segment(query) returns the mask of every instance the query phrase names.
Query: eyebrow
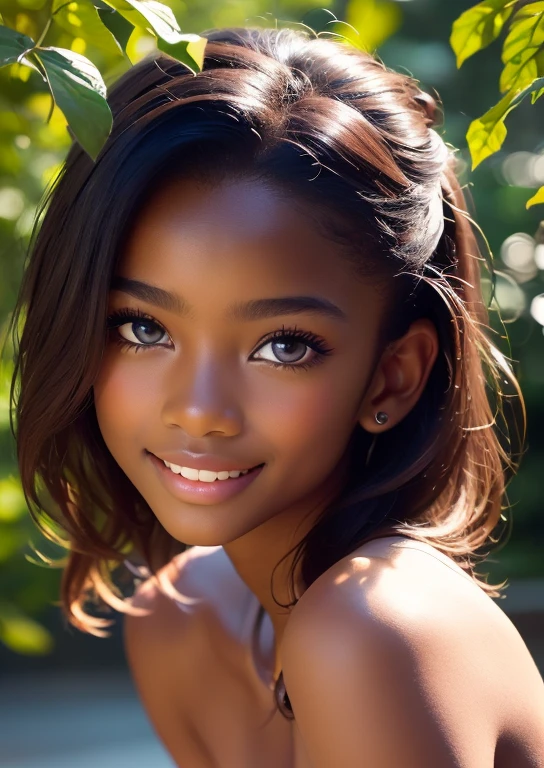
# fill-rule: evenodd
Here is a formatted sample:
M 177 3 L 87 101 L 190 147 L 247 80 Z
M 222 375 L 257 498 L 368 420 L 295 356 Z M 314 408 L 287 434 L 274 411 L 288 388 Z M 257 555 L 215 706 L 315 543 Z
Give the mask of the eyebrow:
M 256 299 L 245 303 L 236 303 L 227 310 L 227 318 L 242 321 L 259 320 L 289 314 L 310 313 L 323 315 L 347 322 L 347 316 L 339 307 L 324 297 L 314 296 L 289 296 L 285 297 Z M 144 282 L 119 276 L 115 276 L 112 280 L 111 289 L 123 292 L 168 311 L 173 312 L 181 316 L 188 316 L 192 309 L 188 303 L 177 294 Z

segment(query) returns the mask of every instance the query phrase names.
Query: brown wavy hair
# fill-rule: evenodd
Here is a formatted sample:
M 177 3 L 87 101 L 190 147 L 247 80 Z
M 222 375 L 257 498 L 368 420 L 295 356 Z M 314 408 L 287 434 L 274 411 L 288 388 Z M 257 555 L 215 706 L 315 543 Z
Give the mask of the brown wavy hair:
M 343 245 L 345 256 L 358 274 L 378 276 L 392 291 L 390 319 L 382 334 L 384 344 L 397 338 L 420 316 L 432 319 L 440 337 L 440 351 L 423 394 L 407 418 L 372 442 L 361 427 L 354 428 L 350 481 L 295 550 L 306 587 L 332 565 L 366 540 L 391 530 L 427 542 L 456 560 L 489 595 L 497 598 L 503 585 L 490 585 L 473 568 L 501 524 L 505 487 L 520 454 L 525 422 L 522 396 L 508 362 L 493 344 L 480 284 L 482 258 L 456 170 L 455 152 L 438 133 L 438 101 L 423 92 L 412 77 L 390 70 L 376 58 L 340 42 L 301 31 L 243 28 L 208 31 L 203 71 L 195 75 L 172 58 L 158 52 L 128 70 L 112 88 L 108 99 L 114 116 L 113 131 L 95 163 L 75 142 L 62 169 L 40 206 L 30 246 L 30 255 L 12 320 L 16 368 L 11 389 L 20 477 L 31 514 L 48 537 L 67 548 L 62 581 L 62 606 L 72 624 L 100 636 L 109 622 L 93 614 L 92 603 L 131 610 L 112 574 L 122 563 L 142 562 L 154 573 L 186 545 L 172 539 L 109 453 L 98 427 L 92 389 L 100 367 L 106 336 L 107 297 L 114 269 L 135 216 L 158 183 L 174 175 L 218 181 L 234 176 L 262 178 L 317 208 L 325 234 Z

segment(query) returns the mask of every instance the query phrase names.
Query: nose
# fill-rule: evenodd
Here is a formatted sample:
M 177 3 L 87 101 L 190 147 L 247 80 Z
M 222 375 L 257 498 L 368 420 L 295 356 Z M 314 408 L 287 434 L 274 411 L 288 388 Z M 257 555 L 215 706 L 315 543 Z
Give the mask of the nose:
M 169 426 L 182 428 L 189 436 L 196 438 L 211 435 L 234 436 L 240 433 L 242 429 L 243 417 L 239 400 L 234 396 L 234 392 L 240 392 L 240 387 L 236 384 L 234 371 L 230 371 L 227 362 L 210 354 L 206 354 L 196 361 L 192 362 L 186 357 L 180 366 L 174 370 L 163 407 L 163 423 Z

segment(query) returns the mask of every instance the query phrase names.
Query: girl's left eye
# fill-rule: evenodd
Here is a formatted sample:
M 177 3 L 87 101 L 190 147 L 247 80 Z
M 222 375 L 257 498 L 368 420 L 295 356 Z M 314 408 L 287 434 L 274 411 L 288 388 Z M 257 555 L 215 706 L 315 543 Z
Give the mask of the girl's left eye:
M 277 367 L 289 368 L 294 370 L 307 368 L 324 361 L 325 357 L 331 353 L 334 349 L 327 348 L 324 340 L 312 333 L 300 330 L 296 328 L 290 329 L 283 328 L 275 332 L 255 351 L 260 353 L 267 347 L 271 348 L 272 357 L 259 357 L 253 359 L 262 359 Z

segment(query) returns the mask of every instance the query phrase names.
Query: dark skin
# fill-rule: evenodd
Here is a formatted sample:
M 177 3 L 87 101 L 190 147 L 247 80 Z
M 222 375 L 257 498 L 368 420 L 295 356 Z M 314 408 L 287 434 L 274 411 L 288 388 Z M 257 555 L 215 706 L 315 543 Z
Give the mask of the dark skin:
M 431 546 L 398 538 L 369 541 L 336 563 L 305 590 L 297 574 L 298 604 L 288 613 L 274 602 L 269 582 L 276 563 L 302 537 L 345 481 L 347 449 L 356 424 L 376 435 L 400 422 L 419 399 L 439 349 L 436 332 L 431 322 L 419 319 L 403 336 L 381 350 L 377 341 L 391 298 L 369 279 L 355 279 L 339 245 L 329 241 L 315 223 L 313 210 L 259 181 L 234 181 L 212 188 L 185 181 L 161 188 L 139 216 L 116 275 L 173 292 L 190 306 L 186 314 L 128 293 L 112 288 L 109 309 L 145 312 L 151 319 L 115 320 L 94 391 L 99 427 L 113 456 L 170 535 L 194 547 L 173 560 L 157 575 L 197 601 L 202 610 L 183 611 L 152 578 L 140 585 L 134 600 L 148 615 L 125 617 L 125 642 L 128 661 L 142 701 L 158 733 L 179 767 L 295 765 L 299 768 L 335 768 L 339 765 L 418 768 L 535 766 L 542 751 L 542 681 L 526 647 L 507 618 L 453 561 Z M 266 464 L 248 485 L 222 502 L 191 493 L 190 503 L 172 491 L 170 470 L 151 454 L 199 454 L 239 469 Z M 263 622 L 265 665 L 277 677 L 281 668 L 296 719 L 270 718 L 271 690 L 258 671 L 242 626 L 251 612 L 248 590 L 263 605 L 272 625 L 273 639 Z M 306 310 L 249 320 L 232 316 L 232 304 L 297 296 L 319 297 L 338 308 L 333 315 Z M 331 351 L 316 365 L 300 367 L 320 354 L 296 339 L 269 341 L 271 332 L 296 326 Z M 279 602 L 288 602 L 288 558 L 275 572 L 274 593 Z M 116 337 L 139 345 L 138 352 L 115 344 Z M 382 427 L 374 419 L 379 410 L 390 417 Z M 288 362 L 292 367 L 275 367 L 272 362 Z
M 189 545 L 222 545 L 238 573 L 272 618 L 276 643 L 276 674 L 281 669 L 281 639 L 290 614 L 275 603 L 270 590 L 271 572 L 282 556 L 300 540 L 345 481 L 349 440 L 357 423 L 373 434 L 390 429 L 407 415 L 420 397 L 439 350 L 435 325 L 424 319 L 414 322 L 404 336 L 380 351 L 377 338 L 388 304 L 386 295 L 370 280 L 355 279 L 339 245 L 324 237 L 315 225 L 309 208 L 259 180 L 236 180 L 212 188 L 185 179 L 158 190 L 139 217 L 115 274 L 176 293 L 190 308 L 186 316 L 115 289 L 110 292 L 109 312 L 126 308 L 146 313 L 154 320 L 132 321 L 112 330 L 94 392 L 98 423 L 110 452 L 171 536 Z M 178 450 L 224 457 L 240 468 L 266 464 L 257 478 L 240 493 L 222 503 L 184 503 L 172 495 L 159 478 L 149 456 Z M 249 320 L 227 316 L 233 303 L 292 296 L 320 297 L 337 306 L 343 317 L 308 310 Z M 329 354 L 320 354 L 302 340 L 292 339 L 287 348 L 263 339 L 283 326 L 314 334 Z M 274 574 L 274 594 L 280 602 L 291 601 L 287 587 L 288 557 Z M 122 348 L 113 342 L 115 335 L 151 349 Z M 390 419 L 381 427 L 374 419 L 377 411 L 385 411 Z M 294 360 L 288 369 L 271 364 Z

